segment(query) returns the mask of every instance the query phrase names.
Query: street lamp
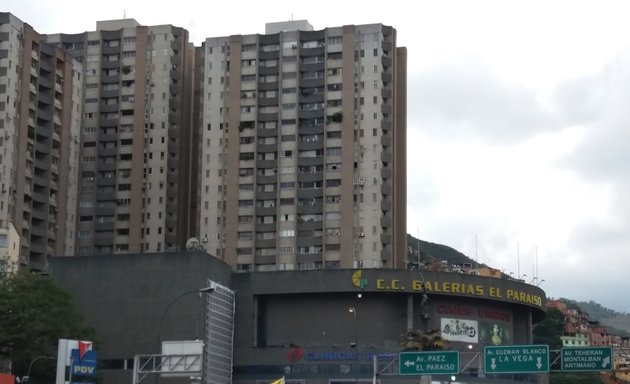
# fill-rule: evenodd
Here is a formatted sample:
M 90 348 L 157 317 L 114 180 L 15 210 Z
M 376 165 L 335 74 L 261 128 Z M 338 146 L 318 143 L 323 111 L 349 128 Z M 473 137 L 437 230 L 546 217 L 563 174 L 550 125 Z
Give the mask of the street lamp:
M 350 343 L 350 348 L 358 348 L 358 330 L 357 315 L 357 311 L 356 307 L 349 307 L 347 311 L 354 316 L 354 341 Z M 354 376 L 355 376 L 354 381 L 358 383 L 358 369 L 357 358 L 359 357 L 358 350 L 357 353 L 353 356 L 353 360 L 355 364 L 353 364 Z M 356 296 L 359 298 L 361 296 Z
M 24 384 L 28 383 L 28 382 L 30 378 L 32 368 L 35 362 L 41 359 L 57 360 L 56 359 L 58 358 L 51 356 L 36 356 L 30 363 L 27 372 L 26 376 L 23 376 L 22 379 L 21 383 Z
M 204 293 L 211 293 L 215 291 L 215 287 L 211 286 L 206 287 L 185 292 L 177 296 L 171 300 L 165 308 L 161 315 L 158 326 L 158 346 L 159 354 L 161 354 L 162 330 L 164 321 L 168 312 L 175 302 L 176 302 L 181 298 L 194 293 L 198 293 L 198 299 L 200 299 Z

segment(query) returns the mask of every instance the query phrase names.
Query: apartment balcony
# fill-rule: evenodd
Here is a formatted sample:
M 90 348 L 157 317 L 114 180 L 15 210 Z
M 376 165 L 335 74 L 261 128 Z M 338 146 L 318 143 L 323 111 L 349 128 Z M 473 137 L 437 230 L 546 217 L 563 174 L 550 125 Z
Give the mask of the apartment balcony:
M 260 138 L 265 137 L 276 137 L 278 134 L 278 130 L 277 128 L 269 129 L 263 129 L 259 128 L 256 132 L 257 132 L 257 136 Z
M 177 219 L 173 217 L 167 216 L 167 217 L 165 220 L 165 224 L 167 228 L 170 228 L 175 230 L 177 227 Z
M 34 167 L 42 171 L 49 171 L 50 169 L 51 164 L 50 163 L 47 159 L 36 158 L 34 162 Z
M 99 120 L 99 124 L 101 128 L 117 127 L 118 125 L 119 120 L 118 118 L 108 119 L 100 118 Z
M 298 236 L 297 241 L 297 245 L 298 247 L 309 246 L 321 246 L 322 244 L 322 236 Z
M 299 83 L 300 87 L 310 88 L 315 87 L 324 87 L 326 82 L 325 83 L 326 78 L 323 76 L 324 77 L 316 78 L 304 78 L 300 79 Z
M 260 169 L 262 168 L 263 169 L 273 168 L 277 167 L 278 164 L 278 160 L 276 159 L 272 160 L 256 160 L 256 167 Z
M 270 97 L 268 98 L 258 98 L 258 105 L 259 107 L 270 106 L 278 106 L 278 97 Z
M 106 113 L 117 112 L 119 111 L 119 107 L 120 105 L 116 103 L 117 104 L 101 104 L 99 107 L 99 111 L 102 113 Z
M 392 96 L 392 92 L 391 87 L 387 86 L 389 87 L 383 87 L 381 91 L 381 96 L 385 99 L 390 99 Z
M 312 118 L 321 118 L 323 119 L 325 115 L 324 110 L 322 107 L 321 109 L 311 110 L 300 110 L 298 113 L 298 117 L 301 118 L 305 119 Z
M 120 44 L 116 46 L 107 46 L 106 44 L 102 44 L 104 45 L 101 45 L 101 52 L 102 54 L 107 55 L 116 54 L 121 52 L 121 46 Z
M 120 67 L 120 61 L 118 60 L 112 60 L 110 61 L 101 61 L 101 66 L 103 70 L 110 69 L 115 69 Z
M 297 229 L 300 231 L 315 230 L 321 230 L 323 227 L 323 222 L 321 221 L 317 221 L 313 220 L 311 221 L 305 221 L 307 222 L 302 221 L 298 221 Z
M 121 94 L 120 89 L 108 90 L 101 88 L 100 92 L 100 96 L 104 98 L 110 98 L 119 96 Z
M 30 231 L 32 236 L 42 237 L 42 238 L 46 236 L 47 232 L 46 228 L 42 226 L 37 225 L 33 225 Z M 32 246 L 36 243 L 31 243 L 31 247 Z
M 297 206 L 296 211 L 299 214 L 319 214 L 323 212 L 323 207 L 322 203 L 317 205 L 311 205 Z
M 313 134 L 323 134 L 324 132 L 324 124 L 316 124 L 318 125 L 305 126 L 303 125 L 299 127 L 299 130 L 300 134 L 306 134 L 304 135 Z
M 324 161 L 324 157 L 322 156 L 317 156 L 313 157 L 298 157 L 298 166 L 312 166 L 323 165 Z
M 383 72 L 382 75 L 382 81 L 385 83 L 390 83 L 392 80 L 392 74 L 387 72 Z
M 254 263 L 258 265 L 269 264 L 275 264 L 276 262 L 276 256 L 274 255 L 257 255 L 255 256 L 254 257 Z
M 277 198 L 278 192 L 276 191 L 270 191 L 266 192 L 256 192 L 255 197 L 260 200 L 274 200 Z M 245 192 L 241 192 L 242 199 L 243 198 L 254 197 L 253 192 L 249 193 Z
M 255 210 L 255 215 L 260 216 L 271 216 L 276 214 L 277 213 L 277 209 L 274 205 L 274 207 L 256 207 Z
M 258 113 L 258 121 L 260 122 L 264 122 L 277 121 L 278 119 L 278 112 L 275 112 L 271 113 Z
M 97 220 L 94 224 L 94 229 L 97 231 L 112 231 L 112 237 L 113 235 L 114 225 L 114 221 L 107 221 L 101 222 Z
M 392 172 L 390 168 L 382 168 L 381 171 L 381 177 L 385 179 L 391 179 L 392 177 Z
M 278 81 L 275 81 L 271 82 L 259 82 L 258 86 L 258 90 L 261 91 L 274 90 L 278 90 L 279 88 L 279 83 Z
M 392 258 L 392 251 L 388 249 L 382 249 L 381 252 L 381 260 L 386 261 L 390 261 Z
M 39 79 L 39 84 L 40 88 L 43 87 L 47 88 L 52 90 L 54 87 L 54 85 L 52 81 L 46 77 L 40 76 Z
M 278 148 L 278 144 L 276 143 L 274 144 L 258 144 L 257 147 L 257 152 L 262 153 L 268 153 L 277 152 Z
M 312 141 L 302 141 L 298 142 L 298 150 L 312 150 L 323 149 L 325 145 L 324 144 L 324 139 L 320 139 L 322 140 Z
M 94 238 L 94 245 L 97 246 L 104 246 L 113 245 L 114 241 L 114 233 L 113 231 L 111 232 L 106 232 L 101 234 L 97 234 Z
M 258 72 L 260 76 L 269 75 L 275 75 L 279 74 L 279 66 L 268 67 L 260 66 Z
M 392 107 L 389 103 L 385 104 L 385 103 L 381 105 L 381 112 L 388 115 L 392 113 Z
M 255 226 L 255 231 L 258 232 L 268 232 L 275 231 L 277 226 L 277 223 L 266 223 L 264 224 L 260 223 L 256 223 Z
M 390 147 L 392 144 L 392 140 L 391 135 L 383 135 L 381 138 L 381 145 L 385 147 Z
M 323 58 L 321 59 L 322 61 L 321 62 L 313 63 L 301 63 L 299 66 L 299 71 L 302 72 L 324 71 L 325 67 L 325 63 Z M 300 55 L 303 56 L 305 55 Z
M 51 137 L 52 133 L 52 129 L 50 126 L 44 125 L 38 125 L 37 128 L 37 134 L 43 136 L 47 138 Z
M 381 218 L 381 226 L 384 227 L 390 228 L 392 225 L 392 219 L 390 214 L 387 214 Z
M 121 75 L 118 73 L 119 74 L 111 75 L 103 75 L 100 80 L 102 85 L 107 84 L 117 84 L 119 83 L 121 79 Z
M 381 60 L 383 67 L 391 67 L 392 65 L 392 60 L 391 58 L 386 56 L 382 56 L 382 60 Z
M 325 53 L 325 45 L 315 47 L 311 48 L 303 48 L 305 47 L 300 48 L 300 57 L 311 56 L 323 56 Z
M 256 240 L 256 242 L 255 243 L 257 248 L 275 248 L 277 244 L 277 239 L 266 239 L 262 240 Z
M 263 50 L 259 51 L 258 56 L 259 60 L 278 59 L 279 59 L 280 55 L 280 50 L 272 51 L 261 51 Z
M 381 152 L 381 161 L 386 162 L 388 163 L 392 161 L 392 154 L 388 150 L 386 151 Z
M 388 212 L 392 210 L 392 204 L 390 201 L 384 200 L 381 203 L 381 210 L 384 211 Z
M 309 103 L 324 102 L 325 98 L 325 93 L 321 92 L 322 93 L 311 93 L 307 94 L 301 93 L 298 96 L 298 102 L 301 103 Z M 304 86 L 301 83 L 300 86 Z
M 323 171 L 319 172 L 299 173 L 298 172 L 297 178 L 298 182 L 308 182 L 323 181 L 324 177 L 324 175 Z
M 117 147 L 110 147 L 104 148 L 101 146 L 99 146 L 97 152 L 98 156 L 101 157 L 112 157 L 117 155 L 118 151 L 117 152 Z
M 112 201 L 116 200 L 116 193 L 112 191 L 113 192 L 104 192 L 98 191 L 95 195 L 95 199 L 98 201 Z
M 309 263 L 322 262 L 323 258 L 321 251 L 320 253 L 300 253 L 296 254 L 296 262 L 299 263 Z
M 388 195 L 392 194 L 392 186 L 390 182 L 386 182 L 381 185 L 381 193 L 384 195 Z
M 392 242 L 392 236 L 389 234 L 382 234 L 381 237 L 381 243 L 386 244 L 391 244 Z

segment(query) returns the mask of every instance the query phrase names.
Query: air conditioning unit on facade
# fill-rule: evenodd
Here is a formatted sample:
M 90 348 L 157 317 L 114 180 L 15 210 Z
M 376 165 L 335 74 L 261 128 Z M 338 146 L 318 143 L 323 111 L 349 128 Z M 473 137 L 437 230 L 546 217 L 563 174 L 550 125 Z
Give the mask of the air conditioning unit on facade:
M 360 232 L 358 236 L 362 238 L 366 236 L 365 235 L 364 232 Z

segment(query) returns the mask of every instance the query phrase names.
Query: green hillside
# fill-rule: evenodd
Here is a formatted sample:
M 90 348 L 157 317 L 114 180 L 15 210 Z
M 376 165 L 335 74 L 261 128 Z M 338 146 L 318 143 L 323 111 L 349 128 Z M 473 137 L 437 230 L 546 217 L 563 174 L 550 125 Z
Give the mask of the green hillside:
M 445 245 L 425 241 L 416 238 L 408 234 L 407 237 L 407 245 L 416 251 L 420 248 L 420 258 L 422 263 L 426 264 L 435 261 L 440 261 L 445 260 L 450 264 L 474 263 L 476 262 L 462 253 L 452 248 Z

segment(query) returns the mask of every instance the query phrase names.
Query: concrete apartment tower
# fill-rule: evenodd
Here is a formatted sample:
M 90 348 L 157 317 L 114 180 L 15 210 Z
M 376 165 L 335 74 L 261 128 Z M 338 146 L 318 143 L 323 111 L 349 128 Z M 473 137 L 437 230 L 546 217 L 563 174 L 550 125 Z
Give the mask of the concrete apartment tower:
M 132 19 L 98 21 L 96 30 L 77 34 L 57 34 L 48 36 L 48 41 L 62 47 L 84 64 L 84 90 L 78 194 L 76 255 L 91 255 L 138 252 L 159 252 L 181 248 L 191 232 L 195 232 L 188 205 L 197 189 L 189 187 L 193 181 L 190 171 L 190 163 L 196 155 L 191 143 L 192 81 L 194 50 L 186 30 L 169 25 L 143 26 Z
M 256 270 L 342 268 L 404 268 L 406 248 L 406 49 L 396 47 L 396 29 L 379 24 L 338 27 L 315 31 L 305 20 L 269 24 L 264 35 L 239 35 L 206 39 L 198 68 L 201 72 L 196 91 L 202 98 L 199 169 L 199 236 L 207 251 L 228 262 L 238 271 Z
M 45 270 L 50 255 L 74 253 L 76 193 L 78 169 L 78 148 L 80 129 L 83 70 L 81 63 L 59 48 L 46 42 L 44 36 L 39 34 L 30 26 L 9 13 L 0 13 L 0 249 L 8 247 L 3 253 L 10 255 L 12 260 L 36 270 Z

